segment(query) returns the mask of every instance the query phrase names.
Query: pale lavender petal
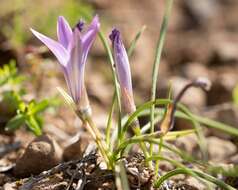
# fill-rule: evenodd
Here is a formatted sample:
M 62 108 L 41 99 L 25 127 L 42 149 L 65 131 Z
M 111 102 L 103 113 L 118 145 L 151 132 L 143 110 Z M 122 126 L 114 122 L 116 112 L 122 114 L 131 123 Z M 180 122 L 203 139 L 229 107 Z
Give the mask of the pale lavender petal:
M 64 66 L 66 66 L 67 62 L 69 56 L 65 48 L 59 43 L 54 40 L 53 40 L 38 32 L 32 29 L 31 28 L 31 32 L 41 41 L 49 48 L 56 57 L 58 59 L 59 63 L 60 63 Z
M 114 29 L 109 37 L 112 41 L 113 46 L 114 58 L 116 67 L 116 71 L 118 76 L 118 78 L 121 88 L 125 88 L 128 92 L 128 93 L 132 95 L 132 87 L 131 74 L 129 62 L 127 53 L 125 48 L 122 42 L 121 38 L 120 33 L 118 30 Z
M 83 49 L 82 48 L 82 44 L 80 36 L 80 32 L 76 27 L 73 33 L 73 39 L 71 45 L 70 58 L 68 63 L 66 67 L 67 72 L 69 76 L 67 77 L 69 81 L 69 89 L 73 98 L 76 103 L 78 103 L 81 97 L 82 93 L 82 89 L 84 81 L 84 71 L 85 65 L 82 61 L 83 57 L 82 58 L 82 53 Z
M 132 83 L 131 78 L 131 74 L 129 62 L 127 53 L 122 41 L 119 30 L 114 29 L 110 35 L 109 37 L 112 41 L 113 51 L 117 76 L 120 86 L 121 91 L 122 105 L 124 109 L 125 113 L 129 114 L 135 111 L 136 109 L 133 96 Z
M 93 19 L 88 29 L 83 35 L 82 40 L 84 52 L 88 52 L 91 46 L 94 41 L 99 30 L 100 25 L 98 16 L 96 15 Z
M 59 43 L 33 30 L 32 29 L 33 34 L 45 44 L 55 55 L 61 64 L 61 68 L 62 68 L 67 85 L 71 96 L 76 104 L 80 103 L 80 99 L 86 97 L 83 97 L 84 81 L 84 75 L 85 65 L 88 53 L 91 46 L 99 30 L 99 21 L 97 16 L 95 16 L 92 22 L 87 31 L 83 34 L 80 32 L 83 28 L 83 23 L 80 21 L 72 31 L 70 27 L 67 22 L 63 17 L 59 17 L 58 22 L 58 35 Z
M 72 30 L 65 18 L 63 16 L 59 16 L 58 18 L 57 29 L 57 34 L 59 42 L 67 49 L 72 37 Z

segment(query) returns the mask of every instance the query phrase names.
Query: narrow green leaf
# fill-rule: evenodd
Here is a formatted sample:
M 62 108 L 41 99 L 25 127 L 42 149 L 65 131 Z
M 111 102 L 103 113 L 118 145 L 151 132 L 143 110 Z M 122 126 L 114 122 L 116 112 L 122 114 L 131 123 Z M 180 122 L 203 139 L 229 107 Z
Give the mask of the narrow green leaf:
M 228 134 L 238 136 L 238 129 L 229 125 L 219 122 L 213 120 L 205 117 L 199 116 L 196 115 L 190 112 L 184 105 L 180 104 L 178 106 L 182 111 L 188 115 L 189 116 L 183 115 L 180 111 L 180 116 L 184 116 L 182 117 L 189 119 L 187 120 L 191 120 L 191 116 L 192 117 L 200 123 L 206 125 L 208 127 L 214 128 L 225 132 Z
M 127 120 L 127 121 L 123 127 L 123 133 L 125 133 L 132 122 L 138 117 L 141 112 L 148 109 L 149 107 L 150 109 L 152 105 L 166 105 L 172 101 L 165 99 L 158 99 L 154 101 L 149 101 L 145 103 L 138 107 L 136 111 L 130 115 L 128 119 Z
M 155 58 L 153 66 L 152 80 L 151 95 L 151 99 L 153 102 L 156 98 L 156 93 L 158 74 L 159 68 L 162 52 L 165 40 L 165 38 L 168 26 L 168 21 L 170 16 L 173 3 L 173 0 L 166 0 L 166 4 L 165 7 L 166 9 L 163 18 L 162 24 L 161 26 L 159 39 L 157 45 Z M 154 124 L 155 126 L 154 119 L 154 115 L 155 105 L 152 105 L 151 110 L 150 118 L 151 124 L 151 131 L 153 134 L 154 130 Z M 150 147 L 150 153 L 152 156 L 153 148 L 153 144 L 151 144 Z
M 199 116 L 192 113 L 188 110 L 188 108 L 181 104 L 178 104 L 178 108 L 181 110 L 177 110 L 175 114 L 176 117 L 182 118 L 187 120 L 190 121 L 192 120 L 191 116 L 198 122 L 210 128 L 212 128 L 217 129 L 226 133 L 234 136 L 238 136 L 238 129 L 235 128 L 235 127 L 210 119 L 203 116 Z M 136 117 L 142 116 L 149 115 L 150 112 L 148 110 L 153 104 L 156 105 L 166 105 L 169 103 L 171 103 L 171 100 L 167 99 L 158 99 L 155 101 L 149 101 L 145 103 L 138 107 L 136 111 L 132 114 L 130 116 L 127 120 L 123 128 L 123 132 L 124 130 L 126 131 L 128 127 L 129 123 L 130 125 Z M 160 109 L 155 109 L 155 114 L 163 115 L 164 111 Z
M 106 143 L 109 148 L 110 151 L 112 147 L 113 147 L 110 140 L 111 139 L 111 135 L 112 121 L 113 114 L 116 101 L 116 93 L 114 92 L 113 98 L 109 114 L 107 123 L 106 132 Z
M 18 109 L 21 110 L 19 111 L 24 113 L 26 111 L 26 107 L 27 107 L 25 103 L 22 101 L 21 101 L 18 106 Z
M 236 189 L 220 180 L 212 176 L 205 173 L 200 172 L 200 171 L 189 169 L 183 169 L 179 168 L 169 172 L 163 176 L 159 178 L 160 179 L 155 182 L 155 187 L 158 188 L 162 185 L 163 182 L 173 176 L 180 174 L 184 174 L 191 175 L 191 172 L 195 173 L 198 177 L 210 182 L 211 182 L 215 184 L 219 187 L 225 190 L 236 190 Z
M 25 116 L 21 114 L 19 114 L 17 115 L 8 121 L 8 122 L 5 127 L 6 127 L 6 130 L 14 130 L 19 128 L 24 124 L 25 120 Z
M 156 133 L 152 133 L 154 134 L 149 134 L 137 136 L 135 136 L 126 140 L 122 142 L 118 148 L 113 152 L 116 154 L 123 150 L 128 146 L 132 144 L 134 144 L 144 142 L 154 143 L 155 144 L 160 145 L 160 139 L 158 137 L 154 137 L 158 134 Z M 183 130 L 185 131 L 171 132 L 167 133 L 163 138 L 165 141 L 168 140 L 173 140 L 178 138 L 184 136 L 191 134 L 195 132 L 194 130 Z
M 41 102 L 37 103 L 29 110 L 29 114 L 34 114 L 44 111 L 49 105 L 49 101 L 47 100 L 42 100 Z
M 129 46 L 127 53 L 129 58 L 131 56 L 135 48 L 136 44 L 144 31 L 146 28 L 145 24 L 143 27 L 142 25 L 142 27 L 137 33 L 135 37 L 130 44 L 130 48 Z
M 33 115 L 32 115 L 28 117 L 26 121 L 26 123 L 28 127 L 36 136 L 40 136 L 42 133 L 40 125 L 37 121 Z

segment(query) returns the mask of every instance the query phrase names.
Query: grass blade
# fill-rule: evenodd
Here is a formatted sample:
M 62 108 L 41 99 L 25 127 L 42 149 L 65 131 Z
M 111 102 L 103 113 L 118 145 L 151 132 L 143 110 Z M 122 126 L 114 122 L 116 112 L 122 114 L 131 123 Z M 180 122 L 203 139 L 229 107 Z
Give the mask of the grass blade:
M 130 48 L 129 46 L 127 53 L 129 58 L 131 56 L 134 51 L 136 44 L 144 31 L 146 28 L 145 24 L 143 27 L 142 25 L 142 27 L 138 32 L 135 37 L 130 44 Z
M 147 142 L 160 145 L 161 143 L 160 139 L 157 137 L 156 136 L 157 134 L 155 133 L 153 134 L 149 134 L 137 136 L 135 136 L 126 140 L 122 142 L 118 148 L 114 151 L 115 155 L 117 154 L 128 146 L 132 144 L 140 143 L 143 142 Z M 164 140 L 173 140 L 186 135 L 191 134 L 195 132 L 194 130 L 183 130 L 185 131 L 172 132 L 166 133 L 168 134 L 163 137 Z
M 177 110 L 175 114 L 176 117 L 185 119 L 189 121 L 193 120 L 192 119 L 191 117 L 201 124 L 205 125 L 207 127 L 217 129 L 233 136 L 238 136 L 238 129 L 235 128 L 235 127 L 210 119 L 203 116 L 199 116 L 189 111 L 188 108 L 181 104 L 178 104 L 178 108 L 181 110 Z M 143 104 L 137 108 L 136 112 L 135 112 L 131 115 L 130 116 L 124 126 L 124 128 L 127 127 L 128 123 L 130 124 L 134 119 L 136 117 L 149 115 L 151 111 L 147 110 L 153 105 L 151 104 L 158 105 L 166 105 L 169 103 L 171 103 L 171 100 L 167 99 L 158 99 L 155 101 L 149 101 Z M 162 116 L 164 112 L 162 109 L 157 108 L 156 110 L 155 108 L 155 114 L 160 115 Z
M 111 135 L 112 121 L 113 114 L 116 100 L 116 93 L 114 92 L 113 98 L 109 114 L 107 123 L 106 132 L 106 143 L 108 148 L 109 146 L 109 150 L 113 149 L 112 148 L 112 145 L 110 139 L 111 139 Z
M 169 172 L 157 180 L 155 184 L 155 187 L 158 188 L 162 185 L 163 182 L 173 176 L 180 174 L 184 174 L 191 175 L 191 172 L 195 173 L 198 177 L 210 182 L 211 182 L 215 184 L 219 187 L 225 190 L 236 190 L 236 189 L 220 180 L 210 175 L 203 173 L 202 172 L 190 169 L 183 169 L 179 168 Z
M 213 120 L 205 117 L 196 115 L 190 112 L 188 108 L 181 104 L 178 105 L 178 106 L 181 111 L 182 111 L 190 117 L 187 117 L 180 112 L 180 114 L 179 115 L 190 120 L 191 120 L 191 117 L 200 123 L 206 125 L 208 127 L 218 129 L 218 130 L 226 132 L 226 133 L 234 136 L 238 136 L 238 129 L 229 125 L 219 122 Z
M 154 63 L 153 68 L 152 79 L 151 98 L 151 99 L 153 102 L 156 98 L 156 89 L 157 85 L 158 73 L 161 57 L 162 52 L 166 34 L 167 29 L 168 25 L 168 22 L 172 7 L 173 1 L 174 0 L 167 0 L 166 3 L 166 8 L 165 13 L 163 19 L 162 26 L 161 24 L 160 34 L 156 50 L 156 54 Z M 151 119 L 151 133 L 155 132 L 154 131 L 154 113 L 155 107 L 156 106 L 152 105 L 151 110 L 150 121 Z M 152 155 L 153 150 L 153 146 L 151 143 L 150 150 L 150 154 Z

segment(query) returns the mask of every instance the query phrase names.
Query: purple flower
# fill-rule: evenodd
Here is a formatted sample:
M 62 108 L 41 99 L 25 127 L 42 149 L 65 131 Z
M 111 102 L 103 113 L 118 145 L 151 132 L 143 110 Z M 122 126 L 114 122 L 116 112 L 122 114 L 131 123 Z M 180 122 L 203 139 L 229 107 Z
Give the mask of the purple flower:
M 70 27 L 68 23 L 63 16 L 59 16 L 57 26 L 57 30 L 58 42 L 32 29 L 31 30 L 34 35 L 49 48 L 56 57 L 63 71 L 66 82 L 71 96 L 76 104 L 78 104 L 83 95 L 85 90 L 84 83 L 84 71 L 88 53 L 91 46 L 96 37 L 97 33 L 99 30 L 100 25 L 99 21 L 98 16 L 94 17 L 90 25 L 86 31 L 82 33 L 84 23 L 81 21 L 77 24 L 73 30 Z
M 115 63 L 117 75 L 119 82 L 121 90 L 122 102 L 123 105 L 126 113 L 131 113 L 135 111 L 135 105 L 133 95 L 132 83 L 131 78 L 131 74 L 129 62 L 127 53 L 122 41 L 120 33 L 117 29 L 113 29 L 109 37 L 112 41 L 113 51 Z

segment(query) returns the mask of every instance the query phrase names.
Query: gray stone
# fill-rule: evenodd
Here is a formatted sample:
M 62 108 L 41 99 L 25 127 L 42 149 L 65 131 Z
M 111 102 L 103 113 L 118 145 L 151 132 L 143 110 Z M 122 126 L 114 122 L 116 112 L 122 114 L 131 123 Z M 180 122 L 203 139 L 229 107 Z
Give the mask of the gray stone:
M 31 142 L 27 147 L 25 151 L 21 157 L 16 161 L 16 166 L 14 170 L 15 175 L 20 176 L 29 176 L 33 174 L 38 174 L 41 172 L 49 169 L 60 163 L 62 159 L 62 150 L 55 140 L 49 136 L 47 135 L 43 135 L 39 137 L 38 137 Z

